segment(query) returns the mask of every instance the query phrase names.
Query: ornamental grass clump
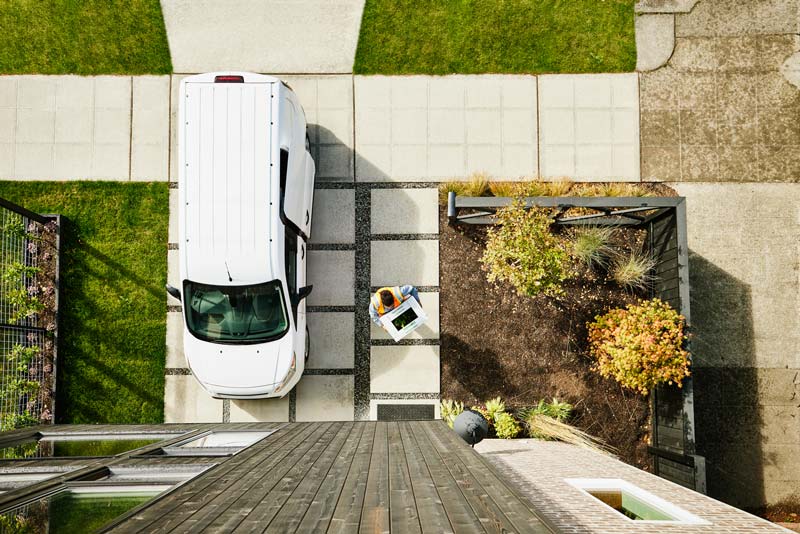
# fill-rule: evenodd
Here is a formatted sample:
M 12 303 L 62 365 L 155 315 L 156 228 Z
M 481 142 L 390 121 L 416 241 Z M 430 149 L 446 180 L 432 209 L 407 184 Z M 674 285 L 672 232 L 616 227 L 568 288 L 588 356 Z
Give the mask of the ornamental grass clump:
M 603 377 L 612 377 L 624 387 L 646 394 L 655 386 L 663 383 L 681 385 L 684 378 L 689 375 L 689 353 L 683 348 L 687 337 L 684 333 L 684 317 L 658 298 L 629 305 L 625 309 L 614 309 L 604 315 L 595 317 L 595 322 L 588 324 L 590 352 L 596 361 L 595 368 Z
M 614 250 L 610 244 L 614 234 L 614 228 L 600 226 L 583 228 L 576 231 L 572 243 L 572 255 L 579 262 L 591 270 L 595 270 L 601 268 L 605 268 L 614 254 Z
M 614 261 L 611 271 L 611 276 L 616 283 L 628 291 L 643 290 L 650 286 L 656 278 L 651 273 L 656 264 L 655 260 L 645 253 L 639 252 L 631 252 L 630 254 L 617 256 Z
M 569 256 L 563 242 L 550 231 L 552 220 L 546 211 L 538 208 L 526 209 L 520 200 L 516 200 L 509 206 L 497 211 L 497 226 L 488 230 L 486 248 L 481 259 L 488 281 L 493 283 L 504 282 L 511 284 L 520 295 L 533 296 L 541 294 L 552 297 L 561 295 L 563 291 L 561 283 L 569 277 Z

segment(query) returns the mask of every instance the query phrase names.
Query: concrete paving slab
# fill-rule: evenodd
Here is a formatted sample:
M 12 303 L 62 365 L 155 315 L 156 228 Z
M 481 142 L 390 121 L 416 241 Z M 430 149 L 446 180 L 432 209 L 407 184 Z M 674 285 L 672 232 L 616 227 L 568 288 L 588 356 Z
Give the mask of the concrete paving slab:
M 438 339 L 440 331 L 439 294 L 438 292 L 419 292 L 420 302 L 422 306 L 429 318 L 425 324 L 407 336 L 405 339 Z M 391 339 L 391 336 L 382 328 L 370 322 L 370 331 L 371 339 Z
M 355 243 L 355 191 L 351 189 L 315 189 L 310 243 Z
M 482 75 L 472 76 L 454 76 L 439 77 L 419 76 L 354 76 L 357 147 L 356 179 L 362 181 L 419 181 L 463 178 L 474 172 L 484 172 L 502 179 L 516 179 L 538 175 L 536 78 L 531 76 Z
M 184 329 L 182 312 L 177 312 L 171 311 L 167 313 L 166 332 L 166 368 L 188 368 L 188 364 L 184 354 L 183 345 L 183 329 Z
M 377 420 L 378 414 L 378 405 L 385 405 L 389 404 L 396 405 L 398 404 L 403 405 L 434 405 L 434 419 L 441 419 L 440 404 L 438 400 L 424 399 L 372 399 L 369 404 L 369 419 L 374 421 Z
M 138 76 L 133 78 L 132 93 L 131 180 L 168 181 L 169 147 L 170 76 Z
M 439 245 L 438 240 L 401 240 L 397 241 L 371 241 L 371 286 L 389 286 L 409 284 L 417 286 L 439 286 Z
M 222 422 L 223 416 L 223 401 L 211 397 L 202 387 L 192 375 L 167 375 L 165 379 L 165 401 L 164 410 L 166 423 L 177 423 L 192 422 L 205 423 Z
M 315 306 L 326 305 L 330 306 L 353 305 L 354 301 L 355 257 L 353 251 L 308 251 L 307 282 L 314 285 L 314 289 L 308 298 L 308 305 Z
M 541 172 L 544 178 L 570 177 L 585 181 L 639 181 L 639 117 L 638 76 L 634 74 L 602 74 L 598 75 L 545 75 L 539 77 Z
M 289 395 L 282 398 L 259 399 L 253 400 L 231 400 L 230 407 L 230 422 L 288 422 L 289 418 Z
M 371 346 L 370 367 L 370 393 L 438 393 L 440 372 L 439 347 L 435 346 L 412 345 L 410 346 Z
M 128 180 L 130 176 L 131 143 L 131 77 L 115 76 L 83 77 L 73 76 L 7 76 L 0 85 L 0 116 L 4 125 L 0 128 L 0 142 L 15 144 L 9 161 L 3 162 L 4 178 L 45 180 L 90 179 Z
M 376 234 L 439 234 L 438 189 L 429 188 L 425 189 L 372 189 L 371 194 L 371 233 Z
M 304 73 L 348 73 L 352 71 L 364 0 L 303 0 L 297 1 L 275 0 L 266 1 L 248 0 L 232 0 L 225 2 L 206 0 L 164 0 L 161 4 L 165 22 L 174 72 L 193 73 L 223 70 L 240 70 L 258 72 Z
M 306 368 L 313 369 L 329 369 L 354 368 L 354 314 L 350 312 L 321 312 L 321 313 L 307 313 L 308 326 L 311 338 L 309 358 Z
M 168 250 L 167 255 L 167 262 L 168 268 L 167 279 L 167 283 L 177 288 L 181 288 L 180 273 L 179 269 L 180 265 L 180 254 L 179 250 Z
M 354 417 L 354 382 L 352 374 L 346 376 L 340 375 L 305 375 L 296 386 L 296 421 L 352 421 Z
M 636 71 L 646 71 L 655 70 L 667 63 L 673 52 L 675 44 L 675 17 L 671 14 L 648 14 L 635 16 L 635 32 L 637 56 Z

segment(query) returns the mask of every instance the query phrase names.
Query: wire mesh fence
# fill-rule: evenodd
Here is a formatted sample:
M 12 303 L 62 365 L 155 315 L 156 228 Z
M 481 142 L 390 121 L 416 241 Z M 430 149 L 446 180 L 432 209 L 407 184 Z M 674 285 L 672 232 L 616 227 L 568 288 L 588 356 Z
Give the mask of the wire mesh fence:
M 41 423 L 53 422 L 54 406 L 58 295 L 59 235 L 59 217 L 41 216 L 0 198 L 0 431 Z

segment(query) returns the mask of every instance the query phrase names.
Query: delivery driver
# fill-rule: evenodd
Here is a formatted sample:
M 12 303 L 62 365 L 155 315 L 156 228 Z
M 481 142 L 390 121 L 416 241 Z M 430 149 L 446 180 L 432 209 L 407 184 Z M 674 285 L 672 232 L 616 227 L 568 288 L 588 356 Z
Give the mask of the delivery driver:
M 397 307 L 410 296 L 415 298 L 421 305 L 419 298 L 417 289 L 409 284 L 404 286 L 386 287 L 381 288 L 371 297 L 369 309 L 370 316 L 376 325 L 383 327 L 379 317 Z

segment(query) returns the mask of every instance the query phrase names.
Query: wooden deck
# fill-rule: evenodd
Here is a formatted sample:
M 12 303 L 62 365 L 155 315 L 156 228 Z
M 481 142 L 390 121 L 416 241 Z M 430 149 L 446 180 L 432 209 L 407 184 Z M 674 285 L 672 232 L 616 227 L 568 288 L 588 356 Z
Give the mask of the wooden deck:
M 440 421 L 419 422 L 294 423 L 286 425 L 264 440 L 237 455 L 222 460 L 217 466 L 160 498 L 116 526 L 111 532 L 171 533 L 224 532 L 326 532 L 333 533 L 372 532 L 423 533 L 465 532 L 469 533 L 502 532 L 553 533 L 537 516 L 530 502 L 520 496 L 476 453 Z

